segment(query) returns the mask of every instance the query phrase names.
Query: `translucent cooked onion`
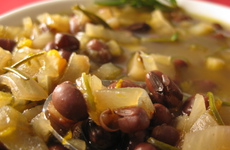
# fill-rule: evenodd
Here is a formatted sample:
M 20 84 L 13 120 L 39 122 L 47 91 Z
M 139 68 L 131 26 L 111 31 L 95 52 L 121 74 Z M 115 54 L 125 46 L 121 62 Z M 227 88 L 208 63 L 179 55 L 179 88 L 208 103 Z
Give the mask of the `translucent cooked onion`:
M 65 71 L 62 77 L 59 82 L 60 83 L 65 82 L 63 81 L 68 81 L 75 82 L 76 79 L 80 77 L 81 77 L 81 76 L 83 72 L 88 73 L 90 68 L 89 58 L 88 57 L 84 55 L 80 55 L 75 53 L 71 53 L 73 54 L 71 55 Z
M 39 85 L 34 79 L 30 78 L 29 80 L 25 80 L 19 77 L 13 73 L 9 72 L 2 75 L 0 75 L 0 84 L 8 86 L 10 88 L 13 95 L 16 100 L 26 100 L 37 101 L 42 100 L 47 98 L 48 96 L 47 92 L 40 86 Z

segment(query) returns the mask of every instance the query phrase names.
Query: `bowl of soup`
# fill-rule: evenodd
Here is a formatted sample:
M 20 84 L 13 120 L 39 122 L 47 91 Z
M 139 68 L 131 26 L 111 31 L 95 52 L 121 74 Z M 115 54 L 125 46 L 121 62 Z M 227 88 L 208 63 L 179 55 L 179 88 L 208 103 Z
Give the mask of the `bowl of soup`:
M 208 2 L 183 0 L 171 1 L 170 3 L 137 1 L 132 3 L 120 1 L 103 1 L 78 0 L 76 1 L 44 1 L 15 10 L 0 17 L 0 119 L 0 133 L 1 149 L 83 149 L 98 149 L 102 150 L 113 149 L 121 150 L 126 149 L 137 150 L 141 149 L 200 150 L 206 149 L 215 150 L 230 148 L 228 140 L 230 133 L 230 122 L 229 118 L 230 106 L 229 94 L 230 84 L 230 24 L 229 20 L 230 8 Z

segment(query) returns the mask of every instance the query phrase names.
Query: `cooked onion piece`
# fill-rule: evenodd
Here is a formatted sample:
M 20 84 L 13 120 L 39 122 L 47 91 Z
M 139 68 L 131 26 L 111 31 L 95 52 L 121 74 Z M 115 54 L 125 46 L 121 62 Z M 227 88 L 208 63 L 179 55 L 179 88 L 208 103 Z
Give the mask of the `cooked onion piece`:
M 29 80 L 25 80 L 19 77 L 13 73 L 9 72 L 2 75 L 0 75 L 0 84 L 8 86 L 10 88 L 13 95 L 16 100 L 24 100 L 37 101 L 46 99 L 48 96 L 48 94 L 34 79 L 30 78 Z

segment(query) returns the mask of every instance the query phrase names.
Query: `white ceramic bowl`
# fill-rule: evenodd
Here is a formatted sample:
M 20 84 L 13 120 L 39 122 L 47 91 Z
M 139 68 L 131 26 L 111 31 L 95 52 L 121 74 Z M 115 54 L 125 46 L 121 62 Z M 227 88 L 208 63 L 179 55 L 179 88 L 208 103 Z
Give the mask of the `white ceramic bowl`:
M 0 24 L 3 25 L 20 25 L 22 20 L 22 18 L 29 16 L 32 18 L 34 18 L 39 14 L 44 12 L 55 13 L 71 12 L 70 7 L 77 3 L 85 5 L 88 4 L 92 3 L 92 0 L 51 0 L 49 1 L 44 1 L 32 4 L 18 9 L 0 16 Z M 227 26 L 230 27 L 230 9 L 229 7 L 220 5 L 205 1 L 189 0 L 177 0 L 179 6 L 180 6 L 190 13 L 197 15 L 201 17 L 212 19 L 218 22 L 223 23 Z

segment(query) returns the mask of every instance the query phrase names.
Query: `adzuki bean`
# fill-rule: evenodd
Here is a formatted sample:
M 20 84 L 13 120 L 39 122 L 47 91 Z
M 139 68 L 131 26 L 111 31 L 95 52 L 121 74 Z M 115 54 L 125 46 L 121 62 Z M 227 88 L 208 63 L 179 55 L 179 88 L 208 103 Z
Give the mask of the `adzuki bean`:
M 150 124 L 150 120 L 146 112 L 143 108 L 139 107 L 129 107 L 125 108 L 122 108 L 114 110 L 114 113 L 121 117 L 117 120 L 118 124 L 119 127 L 122 132 L 127 133 L 131 133 L 146 129 L 149 125 Z
M 122 134 L 121 133 L 120 131 L 112 132 L 107 131 L 100 126 L 97 125 L 93 120 L 89 119 L 85 121 L 84 120 L 83 126 L 83 130 L 85 137 L 88 142 L 89 148 L 91 149 L 102 150 L 113 149 L 120 143 Z
M 109 50 L 107 45 L 102 41 L 97 39 L 92 39 L 92 40 L 88 42 L 87 47 L 85 51 L 86 55 L 88 55 L 91 59 L 92 60 L 99 63 L 104 63 L 109 62 L 112 58 L 112 56 Z
M 154 103 L 156 104 L 153 104 L 155 108 L 155 112 L 152 119 L 151 120 L 151 125 L 154 126 L 164 124 L 170 124 L 173 118 L 173 117 L 168 108 L 163 105 L 159 103 Z
M 147 23 L 141 22 L 140 23 L 136 23 L 131 25 L 126 28 L 128 30 L 134 32 L 141 32 L 139 33 L 148 32 L 150 30 L 151 30 L 150 24 L 149 26 Z
M 131 133 L 127 136 L 129 136 L 129 142 L 127 147 L 129 148 L 127 149 L 133 150 L 138 144 L 146 141 L 149 136 L 148 130 L 142 130 L 140 131 L 136 131 L 138 132 Z
M 179 131 L 175 128 L 171 126 L 163 124 L 164 125 L 157 126 L 154 128 L 153 129 L 151 135 L 154 138 L 165 143 L 169 144 L 173 146 L 175 146 L 179 140 L 180 136 L 180 135 Z
M 2 48 L 11 52 L 12 52 L 15 46 L 16 46 L 16 42 L 14 40 L 8 39 L 0 38 L 0 47 L 2 47 Z
M 186 99 L 182 106 L 182 113 L 189 115 L 190 115 L 192 109 L 195 99 L 195 95 L 192 96 Z M 207 110 L 209 106 L 208 96 L 207 96 L 203 94 L 201 95 L 203 95 L 206 108 Z
M 86 119 L 88 116 L 87 108 L 85 99 L 84 98 L 82 93 L 78 90 L 74 84 L 68 81 L 66 81 L 56 86 L 56 87 L 53 92 L 52 97 L 52 101 L 54 106 L 60 114 L 69 119 L 75 121 L 80 121 Z
M 157 148 L 152 145 L 148 143 L 142 142 L 143 143 L 139 143 L 134 149 L 135 150 L 157 150 Z
M 78 39 L 72 35 L 65 33 L 57 33 L 55 34 L 54 43 L 55 45 L 58 50 L 62 49 L 71 51 L 75 51 L 79 49 L 80 45 L 80 43 Z
M 177 85 L 166 75 L 159 71 L 150 71 L 146 76 L 146 83 L 147 87 L 150 92 L 151 97 L 153 98 L 153 102 L 157 102 L 163 104 L 168 107 L 172 108 L 177 107 L 181 104 L 183 96 L 183 95 L 181 91 Z

